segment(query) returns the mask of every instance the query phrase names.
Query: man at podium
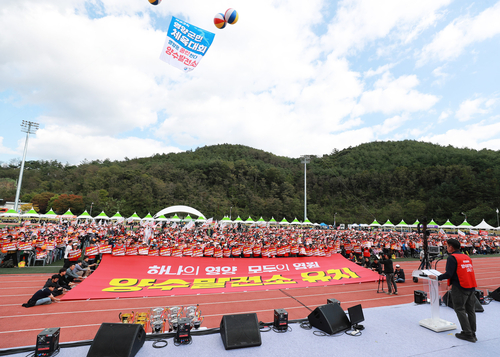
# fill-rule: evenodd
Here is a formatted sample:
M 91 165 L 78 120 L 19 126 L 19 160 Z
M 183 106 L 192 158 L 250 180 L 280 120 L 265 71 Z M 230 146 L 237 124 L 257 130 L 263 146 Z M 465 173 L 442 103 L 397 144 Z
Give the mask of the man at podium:
M 476 333 L 475 296 L 475 289 L 477 285 L 471 259 L 469 256 L 460 252 L 460 242 L 455 239 L 447 239 L 447 246 L 448 256 L 446 266 L 446 272 L 436 277 L 435 275 L 428 275 L 429 279 L 434 279 L 441 280 L 448 279 L 448 285 L 451 285 L 451 298 L 453 303 L 453 307 L 456 313 L 462 329 L 462 332 L 454 334 L 457 338 L 471 342 L 477 342 Z

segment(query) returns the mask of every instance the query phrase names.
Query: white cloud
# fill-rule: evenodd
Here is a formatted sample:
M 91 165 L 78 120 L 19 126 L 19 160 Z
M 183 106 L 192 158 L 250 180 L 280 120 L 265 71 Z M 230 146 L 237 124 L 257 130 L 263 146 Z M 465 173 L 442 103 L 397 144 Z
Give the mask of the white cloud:
M 0 137 L 0 154 L 9 155 L 13 155 L 18 154 L 13 150 L 12 150 L 9 148 L 4 146 L 3 143 L 4 138 L 2 137 Z
M 438 119 L 438 123 L 442 123 L 454 112 L 449 109 L 442 111 Z
M 419 138 L 419 140 L 434 143 L 445 146 L 450 145 L 460 148 L 469 148 L 478 150 L 485 149 L 500 150 L 500 122 L 489 124 L 483 121 L 475 124 L 470 125 L 457 129 L 452 129 L 447 131 L 443 134 L 423 136 Z
M 373 70 L 370 68 L 368 71 L 364 72 L 364 76 L 365 78 L 369 78 L 374 76 L 388 72 L 389 70 L 395 66 L 395 63 L 390 63 L 378 67 L 377 69 Z
M 328 27 L 328 32 L 322 39 L 323 48 L 327 51 L 333 50 L 336 55 L 342 56 L 361 49 L 373 41 L 390 36 L 401 43 L 407 43 L 412 41 L 425 29 L 435 24 L 440 15 L 439 10 L 449 4 L 452 0 L 424 0 L 416 2 L 383 0 L 359 0 L 357 1 L 339 1 L 337 12 L 334 20 Z
M 437 96 L 421 93 L 414 89 L 420 83 L 416 75 L 405 75 L 395 78 L 387 71 L 381 78 L 375 82 L 373 90 L 363 92 L 357 106 L 353 112 L 354 115 L 362 115 L 367 113 L 380 112 L 387 114 L 403 111 L 408 112 L 414 112 L 424 110 L 429 110 L 439 99 Z
M 47 159 L 53 158 L 55 154 L 60 161 L 74 164 L 82 162 L 85 159 L 102 159 L 121 160 L 125 157 L 133 158 L 138 157 L 148 157 L 157 153 L 172 152 L 180 152 L 177 148 L 167 146 L 160 141 L 149 139 L 142 139 L 134 137 L 130 137 L 122 139 L 107 135 L 82 135 L 79 131 L 79 127 L 61 127 L 52 125 L 37 131 L 36 135 L 30 138 L 29 149 L 31 157 L 35 152 L 40 158 Z
M 417 65 L 422 65 L 432 59 L 436 59 L 442 61 L 447 61 L 455 59 L 464 51 L 466 47 L 476 42 L 480 42 L 500 34 L 500 21 L 497 20 L 500 18 L 500 2 L 497 3 L 491 7 L 486 9 L 474 17 L 468 16 L 462 16 L 456 19 L 436 35 L 434 37 L 433 41 L 424 47 L 418 57 Z
M 478 99 L 470 99 L 463 101 L 460 105 L 458 110 L 456 111 L 455 116 L 458 120 L 462 122 L 467 121 L 473 118 L 477 114 L 485 114 L 489 113 L 491 108 L 495 102 L 495 99 L 476 98 Z

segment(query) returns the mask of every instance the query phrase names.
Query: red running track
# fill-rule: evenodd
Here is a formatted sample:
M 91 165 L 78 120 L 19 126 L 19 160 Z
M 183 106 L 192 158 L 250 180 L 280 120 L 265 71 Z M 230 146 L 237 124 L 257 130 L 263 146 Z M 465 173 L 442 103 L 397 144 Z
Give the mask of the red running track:
M 363 308 L 404 304 L 413 302 L 414 296 L 413 291 L 423 289 L 422 283 L 412 283 L 411 272 L 419 266 L 419 261 L 398 262 L 406 272 L 406 283 L 398 284 L 399 296 L 377 293 L 378 282 L 307 288 L 298 288 L 250 292 L 138 298 L 65 301 L 48 305 L 25 308 L 20 305 L 25 302 L 41 287 L 50 276 L 49 274 L 18 275 L 0 275 L 0 349 L 34 345 L 37 334 L 47 327 L 61 327 L 61 342 L 79 341 L 93 339 L 102 322 L 119 322 L 118 316 L 120 312 L 141 312 L 157 306 L 185 306 L 199 304 L 204 318 L 202 326 L 210 328 L 218 327 L 223 315 L 256 312 L 260 321 L 272 322 L 274 309 L 286 309 L 290 319 L 306 318 L 313 309 L 326 303 L 327 298 L 334 298 L 340 301 L 344 310 L 353 305 L 362 304 Z M 479 289 L 492 291 L 500 286 L 500 256 L 487 258 L 473 258 L 475 271 Z M 438 270 L 444 271 L 444 261 L 439 263 Z

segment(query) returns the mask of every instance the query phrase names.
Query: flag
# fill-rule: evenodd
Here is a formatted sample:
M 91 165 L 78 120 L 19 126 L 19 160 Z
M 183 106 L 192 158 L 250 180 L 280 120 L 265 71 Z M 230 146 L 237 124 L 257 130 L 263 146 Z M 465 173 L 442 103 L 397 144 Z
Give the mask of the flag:
M 474 230 L 470 230 L 470 234 L 474 235 L 478 235 L 480 233 L 478 231 Z
M 458 230 L 458 235 L 463 236 L 467 235 L 459 229 Z
M 172 16 L 165 42 L 159 59 L 186 72 L 194 70 L 197 66 L 211 45 L 215 36 L 214 34 Z

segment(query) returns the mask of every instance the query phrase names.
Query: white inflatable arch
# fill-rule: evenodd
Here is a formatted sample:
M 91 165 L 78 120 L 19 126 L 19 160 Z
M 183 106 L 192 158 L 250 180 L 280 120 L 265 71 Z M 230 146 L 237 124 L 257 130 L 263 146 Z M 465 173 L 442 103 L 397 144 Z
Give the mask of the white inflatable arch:
M 165 216 L 169 215 L 173 213 L 188 213 L 189 215 L 193 215 L 198 217 L 202 216 L 206 218 L 201 212 L 189 206 L 177 205 L 178 206 L 173 206 L 166 208 L 165 208 L 158 212 L 154 215 L 154 219 L 162 215 L 166 215 Z

